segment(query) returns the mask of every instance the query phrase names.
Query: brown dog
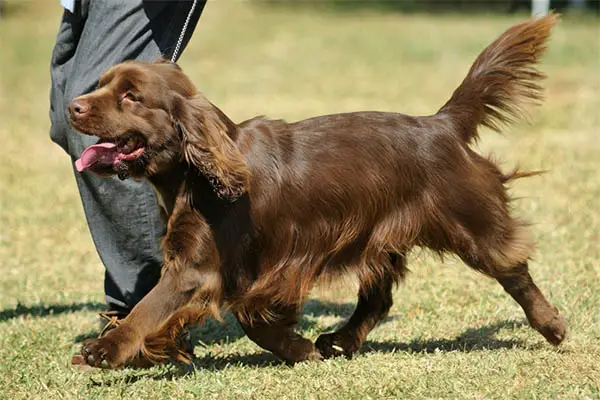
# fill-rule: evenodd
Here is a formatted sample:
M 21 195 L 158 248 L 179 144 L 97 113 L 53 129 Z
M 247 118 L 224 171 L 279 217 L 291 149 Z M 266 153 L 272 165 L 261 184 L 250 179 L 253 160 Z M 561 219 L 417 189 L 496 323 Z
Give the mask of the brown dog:
M 395 113 L 363 112 L 323 116 L 293 123 L 259 117 L 236 124 L 200 94 L 176 64 L 165 62 L 148 63 L 128 62 L 112 67 L 100 79 L 97 90 L 73 100 L 69 108 L 73 127 L 83 133 L 100 137 L 99 143 L 86 149 L 76 164 L 79 171 L 88 168 L 97 173 L 148 179 L 155 187 L 159 201 L 169 219 L 163 243 L 164 265 L 160 282 L 132 311 L 120 326 L 101 338 L 86 341 L 81 351 L 88 364 L 113 368 L 144 358 L 153 362 L 190 357 L 178 348 L 176 338 L 182 327 L 229 309 L 239 320 L 246 334 L 259 345 L 290 363 L 356 352 L 370 331 L 387 313 L 392 303 L 392 287 L 406 275 L 405 256 L 415 245 L 458 255 L 467 265 L 497 280 L 522 307 L 531 325 L 555 346 L 565 338 L 566 325 L 558 310 L 547 301 L 529 276 L 527 262 L 534 248 L 524 223 L 510 216 L 506 183 L 527 173 L 502 173 L 492 161 L 475 153 L 468 145 L 477 139 L 479 124 L 496 129 L 522 114 L 522 102 L 540 100 L 542 74 L 535 69 L 557 17 L 550 15 L 513 26 L 482 52 L 450 100 L 433 116 L 415 117 Z M 314 344 L 293 331 L 297 316 L 308 293 L 319 278 L 343 274 L 356 274 L 360 283 L 357 308 L 347 324 L 336 332 L 321 335 Z

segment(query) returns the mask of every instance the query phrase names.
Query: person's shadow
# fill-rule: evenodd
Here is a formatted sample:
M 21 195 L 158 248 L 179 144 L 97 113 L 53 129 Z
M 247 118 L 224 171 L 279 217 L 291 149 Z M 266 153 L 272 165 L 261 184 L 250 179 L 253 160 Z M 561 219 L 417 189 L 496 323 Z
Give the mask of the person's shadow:
M 19 303 L 13 308 L 0 310 L 0 323 L 13 319 L 21 317 L 43 317 L 75 312 L 82 311 L 102 311 L 106 309 L 106 305 L 98 302 L 83 302 L 85 303 L 65 304 L 41 305 L 25 306 Z

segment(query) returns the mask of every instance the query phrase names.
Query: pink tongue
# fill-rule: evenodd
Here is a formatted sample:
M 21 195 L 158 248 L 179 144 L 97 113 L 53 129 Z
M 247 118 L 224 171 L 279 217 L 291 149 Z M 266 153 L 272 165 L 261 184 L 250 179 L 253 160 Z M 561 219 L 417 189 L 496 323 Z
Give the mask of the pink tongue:
M 118 158 L 119 153 L 116 144 L 104 142 L 104 143 L 96 144 L 88 147 L 84 150 L 79 159 L 75 161 L 75 166 L 78 172 L 82 171 L 97 163 L 101 163 L 107 165 L 112 165 Z

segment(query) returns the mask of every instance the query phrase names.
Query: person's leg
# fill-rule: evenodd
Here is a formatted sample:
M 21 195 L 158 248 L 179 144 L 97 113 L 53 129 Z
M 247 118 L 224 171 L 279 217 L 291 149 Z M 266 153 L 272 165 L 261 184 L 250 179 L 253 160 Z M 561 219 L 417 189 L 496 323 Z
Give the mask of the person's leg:
M 151 61 L 160 56 L 170 58 L 192 5 L 191 1 L 183 2 L 126 0 L 96 1 L 84 1 L 78 3 L 76 14 L 65 12 L 53 54 L 51 68 L 52 84 L 51 105 L 51 138 L 70 155 L 73 161 L 78 158 L 84 148 L 96 142 L 95 138 L 79 134 L 70 128 L 66 110 L 72 99 L 93 89 L 99 77 L 108 67 L 128 59 Z M 75 174 L 90 231 L 97 250 L 106 269 L 105 282 L 106 299 L 110 309 L 128 312 L 156 283 L 160 275 L 161 259 L 159 241 L 164 229 L 152 188 L 148 183 L 129 180 L 121 181 L 117 178 L 101 178 L 88 172 Z M 205 1 L 198 0 L 189 22 L 179 55 L 189 40 L 204 6 Z

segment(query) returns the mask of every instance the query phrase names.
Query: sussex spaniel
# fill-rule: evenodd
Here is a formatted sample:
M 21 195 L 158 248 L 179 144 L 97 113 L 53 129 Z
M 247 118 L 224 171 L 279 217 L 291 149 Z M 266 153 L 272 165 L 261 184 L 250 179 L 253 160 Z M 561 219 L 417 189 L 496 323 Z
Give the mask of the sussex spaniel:
M 101 338 L 85 341 L 81 352 L 89 365 L 114 368 L 141 359 L 159 362 L 174 358 L 186 360 L 191 356 L 178 348 L 176 338 L 182 327 L 231 310 L 250 339 L 289 363 L 355 353 L 376 324 L 385 317 L 392 304 L 392 288 L 405 277 L 407 253 L 417 245 L 441 253 L 454 253 L 469 266 L 498 281 L 523 308 L 531 326 L 556 346 L 565 338 L 566 326 L 562 315 L 544 297 L 527 271 L 533 247 L 526 224 L 510 215 L 506 182 L 529 174 L 520 172 L 503 173 L 491 159 L 482 157 L 471 149 L 481 125 L 496 129 L 522 115 L 523 103 L 540 100 L 542 74 L 535 68 L 558 16 L 552 14 L 513 26 L 482 52 L 448 102 L 433 116 L 416 117 L 390 112 L 360 112 L 321 116 L 293 123 L 259 117 L 236 124 L 202 95 L 177 65 L 169 62 L 126 62 L 109 69 L 100 79 L 96 90 L 73 100 L 69 108 L 72 126 L 84 134 L 98 136 L 100 142 L 87 148 L 76 163 L 78 171 L 88 169 L 99 174 L 148 179 L 153 185 L 169 223 L 162 244 L 164 264 L 160 281 L 119 326 Z M 348 322 L 336 332 L 323 334 L 313 343 L 294 331 L 297 315 L 311 289 L 318 280 L 347 274 L 353 274 L 359 279 L 358 306 Z

